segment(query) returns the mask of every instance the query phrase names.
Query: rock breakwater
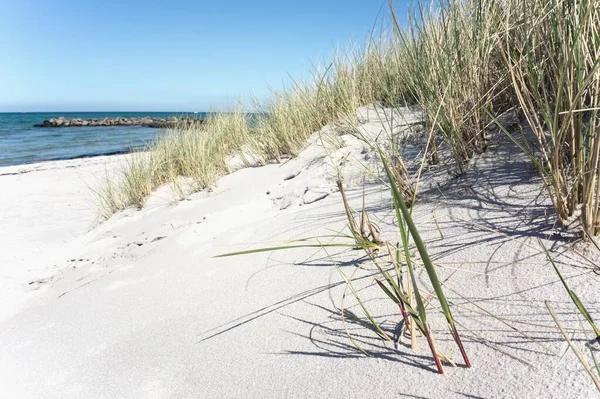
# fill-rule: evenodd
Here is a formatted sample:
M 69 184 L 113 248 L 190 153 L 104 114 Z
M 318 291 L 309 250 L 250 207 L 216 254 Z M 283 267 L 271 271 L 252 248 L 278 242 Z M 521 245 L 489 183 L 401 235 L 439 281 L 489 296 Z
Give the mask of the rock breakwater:
M 178 125 L 183 125 L 202 122 L 202 119 L 188 116 L 182 117 L 176 117 L 160 118 L 147 116 L 145 117 L 137 117 L 127 118 L 125 117 L 84 119 L 78 118 L 71 119 L 62 117 L 48 119 L 39 124 L 35 124 L 34 127 L 75 127 L 116 126 L 139 126 L 157 128 L 169 128 Z

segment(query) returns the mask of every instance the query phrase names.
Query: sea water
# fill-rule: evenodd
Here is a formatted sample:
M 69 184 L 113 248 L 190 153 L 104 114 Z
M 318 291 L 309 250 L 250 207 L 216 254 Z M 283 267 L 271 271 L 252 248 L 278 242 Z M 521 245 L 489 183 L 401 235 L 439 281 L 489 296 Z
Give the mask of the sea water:
M 61 116 L 70 119 L 80 118 L 84 119 L 124 117 L 128 118 L 146 116 L 164 118 L 171 116 L 184 116 L 180 113 L 144 112 L 90 112 L 86 113 L 64 112 L 60 113 L 0 113 L 0 166 L 25 164 L 53 160 L 61 160 L 103 155 L 118 154 L 145 147 L 165 132 L 161 129 L 135 126 L 105 126 L 83 127 L 41 128 L 32 125 L 42 123 L 44 120 Z M 193 115 L 200 118 L 206 116 L 202 113 Z

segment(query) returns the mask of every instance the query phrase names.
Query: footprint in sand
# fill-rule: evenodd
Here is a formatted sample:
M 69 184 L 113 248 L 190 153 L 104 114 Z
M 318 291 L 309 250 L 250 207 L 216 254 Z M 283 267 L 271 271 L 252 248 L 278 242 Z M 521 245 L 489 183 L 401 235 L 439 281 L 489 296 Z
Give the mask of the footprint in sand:
M 300 169 L 295 171 L 287 175 L 284 179 L 284 181 L 287 181 L 293 179 L 298 176 L 301 172 L 302 170 Z
M 317 187 L 313 188 L 308 188 L 305 192 L 303 196 L 303 204 L 311 204 L 321 200 L 327 197 L 330 193 L 329 189 L 322 187 Z
M 41 288 L 44 285 L 54 280 L 55 279 L 54 275 L 49 277 L 38 278 L 29 282 L 27 285 L 30 290 L 37 290 Z

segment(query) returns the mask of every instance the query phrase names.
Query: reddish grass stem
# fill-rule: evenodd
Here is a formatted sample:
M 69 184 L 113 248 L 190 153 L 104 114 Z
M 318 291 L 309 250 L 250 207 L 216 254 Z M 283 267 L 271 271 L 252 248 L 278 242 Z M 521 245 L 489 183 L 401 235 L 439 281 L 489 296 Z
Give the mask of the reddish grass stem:
M 453 337 L 455 341 L 458 346 L 465 363 L 466 368 L 471 368 L 471 364 L 468 358 L 459 335 L 458 332 L 455 327 L 454 327 L 450 329 Z
M 404 321 L 406 330 L 407 329 L 409 328 L 409 318 L 404 305 L 402 302 L 399 302 L 398 305 L 402 314 Z
M 425 325 L 424 328 L 425 335 L 427 339 L 433 357 L 438 371 L 440 374 L 444 374 L 444 370 L 440 360 L 437 354 L 431 334 L 427 325 Z

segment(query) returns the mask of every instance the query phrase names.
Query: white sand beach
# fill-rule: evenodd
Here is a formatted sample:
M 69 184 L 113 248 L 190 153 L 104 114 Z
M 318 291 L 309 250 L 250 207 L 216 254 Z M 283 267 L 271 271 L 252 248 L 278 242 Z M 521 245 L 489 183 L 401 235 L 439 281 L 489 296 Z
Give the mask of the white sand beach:
M 81 238 L 97 224 L 91 189 L 107 171 L 112 170 L 125 160 L 125 156 L 102 156 L 89 158 L 4 167 L 0 168 L 0 177 L 2 181 L 0 238 L 2 245 L 0 256 L 1 273 L 0 288 L 2 295 L 0 302 L 0 321 L 17 313 L 23 303 L 39 295 L 38 291 L 48 280 L 57 278 L 65 267 L 63 256 L 65 252 L 79 245 Z
M 457 364 L 446 364 L 444 376 L 437 373 L 425 340 L 421 336 L 414 352 L 405 336 L 396 343 L 383 341 L 375 333 L 338 271 L 344 272 L 387 334 L 398 339 L 399 310 L 374 283 L 375 270 L 361 250 L 305 248 L 221 258 L 212 257 L 227 252 L 280 245 L 286 240 L 347 232 L 347 218 L 335 184 L 336 166 L 341 166 L 351 206 L 360 211 L 364 187 L 366 206 L 385 240 L 399 240 L 387 185 L 370 149 L 355 136 L 326 125 L 299 156 L 277 164 L 242 169 L 220 179 L 213 190 L 194 194 L 177 202 L 167 186 L 156 191 L 142 210 L 128 209 L 99 224 L 90 203 L 90 189 L 107 170 L 114 170 L 125 157 L 102 157 L 0 168 L 0 304 L 0 398 L 296 398 L 321 397 L 502 398 L 596 398 L 596 389 L 550 317 L 544 302 L 550 300 L 568 331 L 582 330 L 573 305 L 546 257 L 537 239 L 550 248 L 566 279 L 596 319 L 600 319 L 598 253 L 590 244 L 574 244 L 569 232 L 555 235 L 553 211 L 537 174 L 524 155 L 498 137 L 492 138 L 488 151 L 472 161 L 464 175 L 455 179 L 443 165 L 425 168 L 413 214 L 440 275 L 473 368 L 466 369 L 434 299 L 429 304 L 430 321 L 438 349 Z M 387 130 L 390 111 L 371 108 L 358 110 L 359 132 L 373 138 Z M 323 148 L 323 136 L 339 139 L 337 149 Z M 363 355 L 348 338 L 348 334 L 371 356 Z M 424 287 L 428 286 L 426 274 L 418 267 Z M 393 126 L 395 134 L 405 127 Z

